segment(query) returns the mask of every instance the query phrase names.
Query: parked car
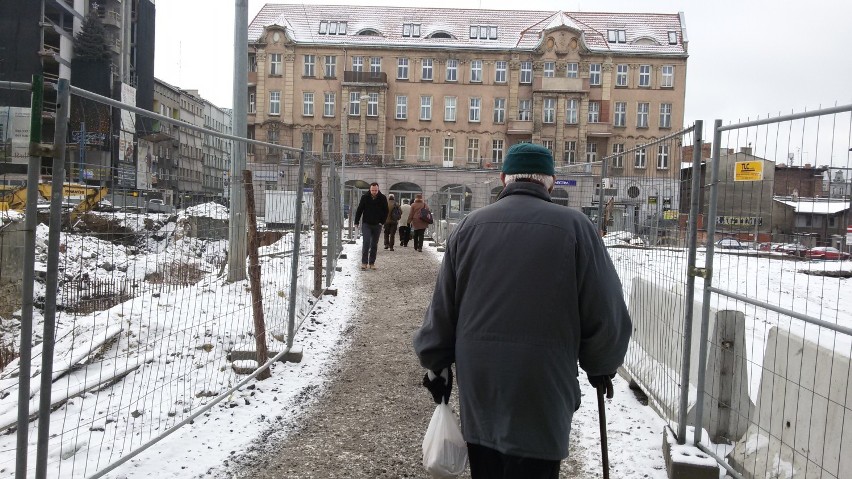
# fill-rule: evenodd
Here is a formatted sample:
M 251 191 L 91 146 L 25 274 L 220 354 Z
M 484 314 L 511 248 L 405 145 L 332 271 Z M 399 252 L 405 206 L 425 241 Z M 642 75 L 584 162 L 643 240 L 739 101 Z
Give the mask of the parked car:
M 850 254 L 841 251 L 836 248 L 830 247 L 815 247 L 805 251 L 805 256 L 810 259 L 831 260 L 844 260 L 850 258 Z
M 804 256 L 804 254 L 808 249 L 807 247 L 799 243 L 790 243 L 779 246 L 776 250 L 777 251 L 791 255 Z
M 740 250 L 747 249 L 748 245 L 739 241 L 739 240 L 732 238 L 722 238 L 716 242 L 716 247 L 722 249 L 731 249 Z
M 777 251 L 779 247 L 783 246 L 784 245 L 777 243 L 765 242 L 759 244 L 757 249 L 760 251 L 771 252 Z

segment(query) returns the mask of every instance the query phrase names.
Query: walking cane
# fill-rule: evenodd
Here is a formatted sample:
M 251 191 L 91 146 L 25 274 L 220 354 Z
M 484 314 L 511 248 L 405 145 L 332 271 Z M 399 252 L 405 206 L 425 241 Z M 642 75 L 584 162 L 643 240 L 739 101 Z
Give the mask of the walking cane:
M 603 479 L 609 479 L 609 467 L 607 441 L 607 437 L 606 418 L 604 397 L 606 393 L 606 385 L 600 385 L 596 387 L 598 400 L 599 420 L 600 425 L 601 445 L 603 472 Z

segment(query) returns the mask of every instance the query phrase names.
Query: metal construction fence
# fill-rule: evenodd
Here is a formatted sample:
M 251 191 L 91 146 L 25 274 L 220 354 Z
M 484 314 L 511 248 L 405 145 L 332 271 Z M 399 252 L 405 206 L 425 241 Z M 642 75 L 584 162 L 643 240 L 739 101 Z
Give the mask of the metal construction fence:
M 49 178 L 40 178 L 39 158 L 30 160 L 28 181 L 3 198 L 14 208 L 4 212 L 4 224 L 24 224 L 25 239 L 10 246 L 4 242 L 4 257 L 23 258 L 22 305 L 18 326 L 4 328 L 3 341 L 12 343 L 21 356 L 8 362 L 0 373 L 0 429 L 17 433 L 0 436 L 0 468 L 26 477 L 100 477 L 220 403 L 253 378 L 270 374 L 277 360 L 299 360 L 298 336 L 302 323 L 333 279 L 343 237 L 342 187 L 337 166 L 296 149 L 239 138 L 152 113 L 68 86 L 64 79 L 56 85 L 61 103 L 56 120 L 55 157 Z M 158 142 L 171 142 L 173 137 L 156 133 L 165 128 L 219 141 L 244 141 L 288 153 L 289 159 L 273 163 L 250 164 L 226 185 L 243 192 L 247 247 L 234 249 L 228 240 L 236 223 L 226 198 L 204 193 L 203 170 L 209 166 L 201 146 L 175 158 L 159 158 L 155 149 L 149 155 L 149 180 L 181 182 L 188 192 L 177 210 L 178 198 L 149 197 L 141 204 L 114 205 L 106 201 L 106 187 L 84 162 L 79 170 L 65 171 L 68 106 L 71 98 L 85 98 L 90 123 L 107 122 L 99 114 L 120 117 L 122 131 L 140 131 L 143 117 L 161 123 L 147 137 L 156 148 Z M 115 181 L 133 173 L 118 166 L 103 172 Z M 6 85 L 32 91 L 37 107 L 38 85 Z M 50 200 L 49 218 L 40 217 L 41 204 Z M 231 263 L 236 264 L 236 278 L 229 278 Z M 26 215 L 13 211 L 23 205 Z

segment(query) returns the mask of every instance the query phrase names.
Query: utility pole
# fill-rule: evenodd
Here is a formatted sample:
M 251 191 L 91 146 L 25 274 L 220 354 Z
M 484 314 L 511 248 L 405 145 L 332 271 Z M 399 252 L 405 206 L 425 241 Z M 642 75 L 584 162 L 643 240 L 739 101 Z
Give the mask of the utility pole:
M 246 206 L 242 184 L 242 173 L 246 168 L 247 143 L 236 141 L 234 145 L 230 173 L 229 243 L 228 262 L 228 281 L 233 282 L 246 279 L 246 216 L 245 212 Z M 247 135 L 247 83 L 248 61 L 247 55 L 248 38 L 247 34 L 248 12 L 247 0 L 235 0 L 234 55 L 233 100 L 233 134 L 244 139 Z

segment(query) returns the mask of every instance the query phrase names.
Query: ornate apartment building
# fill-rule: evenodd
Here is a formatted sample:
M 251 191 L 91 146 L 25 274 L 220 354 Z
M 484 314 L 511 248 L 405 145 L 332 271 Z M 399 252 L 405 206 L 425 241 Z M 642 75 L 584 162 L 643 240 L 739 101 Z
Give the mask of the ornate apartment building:
M 508 147 L 519 142 L 535 142 L 551 148 L 558 165 L 588 162 L 669 135 L 683 126 L 687 47 L 683 14 L 600 13 L 551 11 L 442 9 L 403 7 L 265 5 L 249 26 L 249 137 L 302 148 L 334 158 L 345 151 L 347 163 L 477 169 L 498 167 Z M 632 156 L 612 165 L 616 175 L 677 178 L 679 174 L 678 151 L 657 159 L 657 152 Z M 279 162 L 277 154 L 250 149 L 249 162 Z

